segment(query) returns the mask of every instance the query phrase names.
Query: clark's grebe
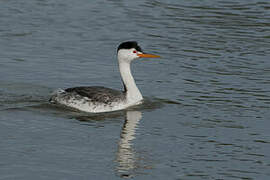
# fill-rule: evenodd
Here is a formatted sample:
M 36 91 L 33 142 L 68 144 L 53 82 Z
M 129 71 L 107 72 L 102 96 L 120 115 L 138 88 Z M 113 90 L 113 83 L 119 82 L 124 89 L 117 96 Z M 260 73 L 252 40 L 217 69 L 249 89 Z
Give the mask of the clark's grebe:
M 86 87 L 78 87 L 70 88 L 63 90 L 59 90 L 54 93 L 50 99 L 50 102 L 63 105 L 83 111 L 96 113 L 101 112 L 106 112 L 119 110 L 124 109 L 131 106 L 136 105 L 141 103 L 143 98 L 138 88 L 135 83 L 134 79 L 131 72 L 130 65 L 133 60 L 140 58 L 156 58 L 161 56 L 156 55 L 143 53 L 142 50 L 135 41 L 128 41 L 120 44 L 117 50 L 119 68 L 123 83 L 124 87 L 124 91 L 119 91 L 108 88 L 98 86 Z

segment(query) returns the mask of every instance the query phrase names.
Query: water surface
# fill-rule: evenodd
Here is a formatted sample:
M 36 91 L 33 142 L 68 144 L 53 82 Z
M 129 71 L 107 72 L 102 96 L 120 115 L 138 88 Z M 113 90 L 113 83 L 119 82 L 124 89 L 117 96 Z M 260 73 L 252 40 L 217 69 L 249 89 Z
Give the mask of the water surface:
M 10 0 L 1 2 L 0 13 L 0 179 L 121 179 L 125 178 L 144 179 L 268 179 L 270 175 L 270 135 L 269 131 L 270 81 L 270 65 L 269 61 L 270 43 L 270 3 L 264 0 L 240 1 L 209 1 L 143 0 L 134 2 L 107 0 L 96 1 L 82 0 L 73 1 L 47 0 L 30 0 L 26 1 Z M 64 88 L 87 85 L 104 86 L 118 89 L 122 88 L 116 60 L 116 47 L 125 40 L 137 40 L 144 51 L 161 55 L 163 59 L 139 60 L 133 64 L 133 73 L 137 83 L 146 100 L 143 105 L 119 112 L 96 114 L 81 113 L 50 105 L 47 101 L 51 92 L 58 88 Z

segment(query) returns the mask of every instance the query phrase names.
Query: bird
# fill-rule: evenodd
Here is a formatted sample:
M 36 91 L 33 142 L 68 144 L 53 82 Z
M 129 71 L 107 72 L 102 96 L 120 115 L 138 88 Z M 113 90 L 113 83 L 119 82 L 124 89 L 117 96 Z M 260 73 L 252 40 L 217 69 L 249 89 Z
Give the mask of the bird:
M 64 89 L 66 90 L 60 89 L 56 90 L 52 95 L 49 101 L 54 104 L 63 105 L 63 106 L 86 112 L 95 113 L 109 112 L 113 111 L 122 110 L 132 106 L 138 105 L 143 102 L 143 97 L 135 82 L 135 81 L 131 72 L 131 63 L 135 60 L 141 58 L 159 58 L 159 55 L 151 54 L 144 53 L 141 48 L 136 41 L 127 41 L 120 44 L 117 49 L 117 53 L 118 65 L 123 85 L 123 90 L 121 91 L 116 90 L 100 86 L 82 86 L 70 88 Z

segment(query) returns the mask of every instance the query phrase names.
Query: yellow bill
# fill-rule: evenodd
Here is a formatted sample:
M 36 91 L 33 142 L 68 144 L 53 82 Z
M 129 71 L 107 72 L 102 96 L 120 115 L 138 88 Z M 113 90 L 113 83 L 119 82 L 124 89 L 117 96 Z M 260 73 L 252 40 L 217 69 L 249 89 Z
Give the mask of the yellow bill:
M 152 54 L 139 54 L 137 55 L 141 58 L 160 58 L 160 56 Z

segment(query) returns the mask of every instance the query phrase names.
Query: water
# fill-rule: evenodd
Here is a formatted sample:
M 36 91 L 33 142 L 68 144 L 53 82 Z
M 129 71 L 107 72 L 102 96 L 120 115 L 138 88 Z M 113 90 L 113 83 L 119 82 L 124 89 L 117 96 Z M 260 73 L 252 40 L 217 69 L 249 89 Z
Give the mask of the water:
M 270 2 L 265 0 L 240 1 L 212 1 L 208 0 L 198 1 L 155 0 L 127 1 L 102 0 L 98 1 L 80 0 L 75 1 L 45 0 L 32 0 L 24 1 L 10 0 L 1 2 L 0 11 L 0 169 L 0 179 L 132 179 L 268 179 L 270 175 L 270 134 L 269 130 L 270 86 Z M 137 40 L 144 51 L 161 55 L 163 59 L 139 60 L 133 64 L 133 73 L 137 83 L 146 100 L 143 105 L 119 112 L 100 114 L 86 114 L 52 106 L 46 102 L 54 89 L 86 85 L 98 85 L 118 89 L 122 88 L 116 60 L 116 49 L 119 43 L 127 40 Z

